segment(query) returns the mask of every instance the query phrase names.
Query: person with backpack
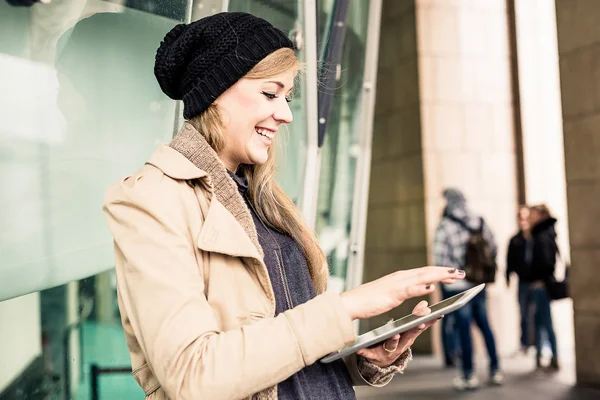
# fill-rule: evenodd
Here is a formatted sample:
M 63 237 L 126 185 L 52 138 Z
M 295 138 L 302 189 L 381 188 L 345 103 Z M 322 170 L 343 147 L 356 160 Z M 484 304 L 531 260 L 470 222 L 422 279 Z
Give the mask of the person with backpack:
M 443 265 L 465 270 L 467 276 L 463 281 L 443 286 L 448 298 L 481 283 L 489 283 L 494 282 L 497 269 L 495 261 L 497 250 L 493 235 L 489 227 L 482 218 L 475 215 L 468 209 L 464 195 L 459 189 L 450 188 L 443 191 L 443 195 L 447 202 L 442 218 L 435 234 L 434 243 L 434 257 L 436 264 Z M 453 313 L 456 323 L 461 350 L 461 374 L 452 381 L 457 390 L 472 390 L 479 387 L 479 381 L 474 372 L 473 359 L 473 345 L 471 333 L 471 325 L 473 320 L 482 333 L 490 360 L 489 371 L 489 382 L 493 385 L 502 385 L 504 381 L 504 376 L 500 369 L 494 336 L 488 320 L 486 306 L 486 290 L 484 289 L 465 306 Z

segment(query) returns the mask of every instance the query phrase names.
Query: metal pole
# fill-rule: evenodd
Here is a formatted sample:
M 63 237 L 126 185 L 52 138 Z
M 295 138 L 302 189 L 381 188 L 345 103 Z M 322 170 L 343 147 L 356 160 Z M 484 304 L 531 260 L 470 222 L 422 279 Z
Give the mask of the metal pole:
M 366 46 L 365 63 L 361 116 L 362 124 L 359 149 L 360 153 L 357 162 L 357 166 L 353 196 L 355 200 L 353 203 L 351 241 L 346 281 L 347 288 L 352 288 L 361 284 L 363 279 L 364 259 L 365 238 L 367 219 L 372 143 L 373 125 L 378 61 L 382 0 L 371 0 L 369 10 L 369 17 Z M 354 326 L 358 331 L 358 320 Z
M 71 396 L 70 373 L 70 365 L 69 367 L 70 359 L 70 348 L 69 344 L 70 332 L 72 330 L 68 326 L 64 334 L 63 338 L 64 354 L 63 376 L 64 382 L 64 400 L 70 400 Z
M 317 60 L 317 39 L 316 0 L 304 0 L 303 5 L 305 38 L 306 70 L 305 74 L 306 84 L 305 100 L 307 124 L 307 150 L 305 171 L 301 206 L 304 217 L 310 229 L 314 229 L 316 221 L 318 183 L 320 174 L 320 162 L 318 142 L 318 84 L 317 69 L 318 65 Z
M 90 388 L 91 400 L 99 400 L 99 366 L 96 364 L 92 364 L 91 367 L 91 383 Z
M 222 0 L 221 11 L 223 12 L 227 12 L 229 9 L 229 0 Z
M 328 36 L 324 60 L 324 67 L 320 76 L 322 89 L 318 95 L 318 108 L 319 112 L 318 117 L 319 126 L 318 131 L 318 142 L 319 148 L 323 146 L 327 126 L 334 95 L 336 91 L 335 85 L 338 78 L 337 75 L 338 68 L 341 68 L 340 64 L 342 56 L 347 27 L 347 20 L 349 8 L 349 0 L 336 0 L 332 18 L 332 23 L 329 28 Z

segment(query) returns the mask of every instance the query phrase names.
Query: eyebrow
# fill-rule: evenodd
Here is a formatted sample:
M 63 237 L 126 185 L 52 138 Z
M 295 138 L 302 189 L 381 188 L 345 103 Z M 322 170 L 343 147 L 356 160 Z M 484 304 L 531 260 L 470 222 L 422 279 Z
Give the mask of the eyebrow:
M 265 83 L 271 83 L 275 84 L 281 88 L 282 89 L 286 88 L 285 87 L 285 86 L 282 82 L 278 81 L 268 81 Z M 287 93 L 289 94 L 293 93 L 294 87 L 293 85 L 288 91 Z
M 267 81 L 267 83 L 273 83 L 277 85 L 281 88 L 285 88 L 285 86 L 282 82 L 278 81 Z

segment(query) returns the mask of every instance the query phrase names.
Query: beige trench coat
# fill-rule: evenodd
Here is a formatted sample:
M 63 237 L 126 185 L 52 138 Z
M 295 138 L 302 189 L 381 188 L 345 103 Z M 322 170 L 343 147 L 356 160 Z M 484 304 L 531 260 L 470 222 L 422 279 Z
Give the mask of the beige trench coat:
M 148 397 L 154 399 L 276 399 L 276 385 L 309 364 L 355 340 L 351 318 L 337 294 L 327 292 L 274 318 L 274 298 L 266 267 L 256 246 L 234 216 L 216 199 L 210 176 L 173 148 L 162 144 L 138 172 L 123 179 L 108 189 L 104 203 L 104 212 L 115 241 L 118 298 L 127 344 L 131 355 L 133 375 Z M 355 384 L 369 384 L 358 371 L 355 356 L 345 361 Z M 376 385 L 382 386 L 391 380 L 390 376 Z

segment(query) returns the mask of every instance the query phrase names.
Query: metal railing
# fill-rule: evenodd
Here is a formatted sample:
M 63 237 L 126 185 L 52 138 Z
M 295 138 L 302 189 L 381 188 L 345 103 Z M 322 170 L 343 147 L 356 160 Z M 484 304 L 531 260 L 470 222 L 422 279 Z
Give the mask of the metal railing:
M 91 375 L 90 396 L 91 400 L 100 400 L 99 379 L 101 374 L 113 374 L 124 373 L 131 374 L 132 370 L 131 366 L 123 367 L 101 367 L 97 364 L 91 364 L 91 368 L 90 371 Z

